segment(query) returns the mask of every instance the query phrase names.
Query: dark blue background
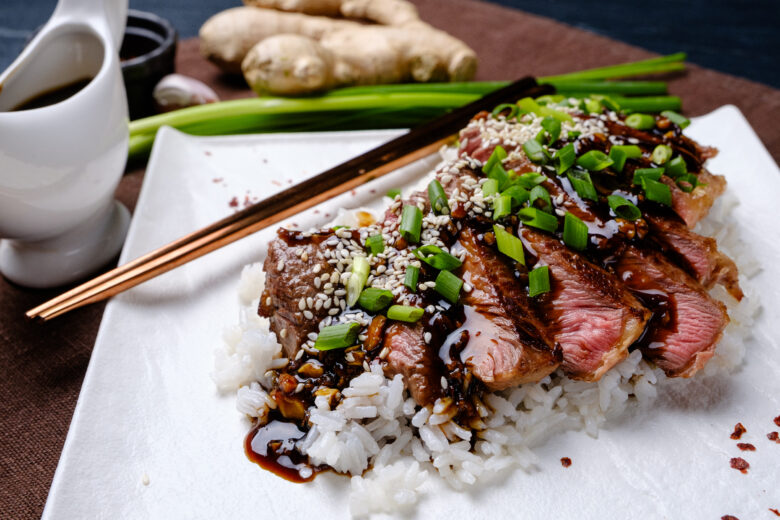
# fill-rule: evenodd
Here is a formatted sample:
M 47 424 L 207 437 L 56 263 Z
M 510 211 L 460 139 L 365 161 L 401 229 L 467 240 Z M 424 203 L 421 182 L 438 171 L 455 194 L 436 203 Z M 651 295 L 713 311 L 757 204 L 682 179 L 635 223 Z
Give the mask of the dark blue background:
M 780 87 L 780 0 L 727 1 L 723 0 L 657 0 L 653 1 L 603 0 L 597 3 L 578 0 L 494 0 L 494 2 L 542 15 L 588 30 L 661 53 L 669 53 L 681 50 L 688 52 L 690 62 Z M 0 0 L 0 70 L 4 69 L 21 50 L 31 31 L 47 19 L 55 4 L 56 0 Z M 239 0 L 130 0 L 130 7 L 154 12 L 172 21 L 182 37 L 195 36 L 200 25 L 213 13 L 240 4 Z

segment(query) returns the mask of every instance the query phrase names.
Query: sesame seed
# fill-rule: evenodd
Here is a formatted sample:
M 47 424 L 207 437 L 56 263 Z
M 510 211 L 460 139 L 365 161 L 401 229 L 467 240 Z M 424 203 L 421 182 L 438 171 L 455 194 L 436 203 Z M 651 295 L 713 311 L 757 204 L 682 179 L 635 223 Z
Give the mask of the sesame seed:
M 283 339 L 287 337 L 287 330 L 286 328 L 282 328 L 279 333 L 280 337 Z
M 306 309 L 306 302 L 305 298 L 302 297 L 299 301 L 298 304 L 298 309 L 302 311 Z
M 309 297 L 307 297 L 306 300 L 306 305 L 309 309 L 310 308 L 312 307 L 314 303 L 313 298 Z
M 271 306 L 272 304 L 272 300 L 270 296 L 266 298 L 265 303 L 266 306 Z
M 426 344 L 430 343 L 430 342 L 432 338 L 432 334 L 429 332 L 425 332 L 423 336 L 423 338 Z
M 380 352 L 379 356 L 377 356 L 381 359 L 385 359 L 389 354 L 389 352 L 390 352 L 388 347 L 384 347 Z
M 308 254 L 305 250 L 301 256 L 301 260 L 305 262 L 308 261 Z
M 468 283 L 467 282 L 463 284 L 463 289 L 466 293 L 470 293 L 472 290 L 472 286 Z
M 317 339 L 318 335 L 318 334 L 314 332 L 309 332 L 307 336 L 309 339 L 313 340 L 313 341 Z
M 334 316 L 339 313 L 339 309 L 335 308 L 331 309 L 328 312 L 329 315 Z
M 314 316 L 312 312 L 307 309 L 303 313 L 306 318 L 310 320 L 314 318 Z
M 279 260 L 279 261 L 277 264 L 277 270 L 279 271 L 283 271 L 285 267 L 285 263 L 283 260 Z
M 303 357 L 304 351 L 305 350 L 301 349 L 296 353 L 295 360 L 299 360 Z

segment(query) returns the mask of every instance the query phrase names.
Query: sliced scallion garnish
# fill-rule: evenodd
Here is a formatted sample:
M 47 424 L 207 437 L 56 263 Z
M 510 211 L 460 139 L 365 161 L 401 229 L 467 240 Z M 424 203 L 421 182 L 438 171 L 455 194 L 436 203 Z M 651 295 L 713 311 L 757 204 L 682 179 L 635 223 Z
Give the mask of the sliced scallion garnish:
M 558 226 L 558 219 L 553 215 L 540 210 L 534 207 L 527 207 L 522 209 L 518 212 L 518 216 L 525 225 L 550 232 L 554 232 Z
M 497 225 L 493 225 L 493 229 L 496 239 L 496 243 L 499 251 L 508 256 L 517 262 L 525 265 L 524 252 L 522 242 L 519 238 Z
M 576 216 L 569 212 L 564 217 L 563 241 L 568 246 L 574 249 L 581 251 L 587 247 L 588 239 L 588 229 L 586 224 Z
M 435 290 L 448 301 L 453 304 L 457 302 L 463 284 L 462 280 L 449 271 L 443 270 L 439 272 L 439 273 L 435 281 Z
M 368 278 L 370 270 L 370 265 L 367 259 L 362 256 L 357 256 L 353 258 L 351 269 L 351 274 L 347 283 L 347 304 L 350 306 L 354 306 L 357 301 L 362 290 Z
M 619 195 L 610 195 L 606 198 L 611 209 L 617 217 L 631 221 L 641 218 L 642 214 L 638 207 L 636 206 L 630 201 Z
M 512 200 L 514 205 L 521 205 L 530 199 L 530 191 L 524 188 L 519 185 L 514 185 L 501 192 L 501 196 L 509 196 Z
M 625 124 L 630 127 L 641 130 L 648 130 L 654 128 L 656 123 L 655 118 L 651 115 L 639 113 L 635 113 L 629 115 L 625 120 Z
M 644 177 L 642 186 L 647 199 L 653 201 L 669 206 L 672 204 L 671 193 L 670 187 L 661 182 L 652 179 L 648 177 Z
M 492 216 L 495 221 L 511 214 L 512 206 L 512 198 L 507 195 L 500 195 L 494 199 L 493 204 L 493 212 Z
M 625 165 L 626 160 L 630 158 L 634 159 L 641 157 L 642 153 L 640 148 L 635 145 L 615 145 L 610 148 L 609 156 L 613 161 L 613 167 L 617 172 L 622 172 Z
M 409 243 L 419 243 L 422 224 L 422 212 L 416 205 L 405 205 L 403 208 L 399 230 L 402 237 Z
M 664 172 L 664 168 L 641 168 L 634 171 L 633 180 L 633 184 L 640 186 L 644 185 L 642 180 L 648 178 L 657 181 L 660 179 Z
M 688 193 L 694 190 L 698 185 L 698 178 L 696 175 L 689 173 L 685 173 L 675 179 L 678 186 L 681 190 Z
M 448 213 L 449 209 L 448 200 L 443 188 L 438 180 L 434 179 L 428 184 L 428 196 L 434 213 L 439 214 L 445 213 L 445 207 Z
M 665 117 L 683 129 L 690 125 L 690 121 L 682 115 L 674 111 L 670 110 L 665 110 L 661 112 L 661 116 Z
M 377 255 L 380 253 L 384 252 L 384 237 L 380 234 L 367 237 L 366 241 L 366 245 L 371 255 Z
M 360 295 L 357 302 L 359 306 L 370 312 L 377 312 L 387 307 L 393 300 L 393 293 L 389 290 L 372 287 L 370 287 L 363 290 Z
M 458 258 L 444 251 L 436 245 L 432 245 L 428 244 L 414 250 L 413 253 L 418 259 L 430 265 L 436 269 L 445 270 L 450 270 L 459 267 L 462 263 Z
M 319 332 L 314 344 L 314 348 L 321 351 L 331 350 L 350 347 L 356 344 L 361 327 L 360 323 L 352 322 L 323 327 Z
M 537 185 L 530 191 L 529 204 L 551 214 L 553 208 L 549 192 L 541 185 Z M 541 201 L 541 204 L 537 204 L 536 201 Z
M 539 266 L 529 272 L 529 296 L 534 297 L 550 291 L 549 268 L 548 266 Z
M 401 190 L 399 189 L 390 189 L 386 194 L 386 196 L 392 199 L 395 199 L 396 197 L 401 195 Z
M 556 163 L 556 171 L 558 175 L 561 175 L 567 171 L 576 161 L 576 155 L 573 143 L 570 143 L 560 149 L 555 154 L 554 159 Z
M 598 201 L 598 196 L 589 173 L 585 171 L 577 169 L 573 169 L 568 172 L 567 176 L 574 189 L 579 196 L 584 199 L 588 199 L 594 201 Z
M 408 265 L 405 271 L 404 282 L 404 286 L 408 288 L 411 292 L 416 292 L 419 275 L 420 271 L 419 267 L 412 265 Z
M 417 307 L 401 305 L 392 305 L 387 311 L 387 317 L 392 320 L 414 323 L 419 320 L 424 314 L 424 309 Z
M 670 177 L 675 179 L 679 177 L 688 173 L 687 169 L 687 165 L 685 161 L 682 156 L 678 155 L 678 156 L 672 159 L 666 163 L 664 170 L 666 175 Z
M 498 183 L 498 188 L 499 190 L 503 188 L 509 180 L 509 175 L 500 163 L 496 163 L 487 174 L 488 178 L 495 179 Z
M 486 197 L 494 195 L 498 192 L 498 180 L 493 178 L 488 178 L 482 185 L 483 196 Z
M 561 122 L 558 120 L 550 116 L 546 116 L 541 123 L 542 128 L 546 131 L 546 138 L 547 144 L 551 145 L 556 142 L 559 138 L 561 133 Z
M 491 114 L 492 118 L 498 118 L 499 115 L 506 110 L 509 109 L 509 113 L 504 117 L 508 120 L 514 117 L 516 117 L 519 112 L 519 107 L 515 104 L 504 103 L 499 105 L 494 108 Z
M 671 157 L 673 152 L 671 148 L 666 145 L 660 144 L 655 147 L 652 153 L 651 158 L 654 164 L 662 165 L 665 164 Z
M 535 186 L 544 182 L 548 178 L 544 175 L 536 172 L 529 172 L 519 175 L 514 181 L 519 185 L 529 190 Z
M 609 158 L 606 154 L 599 150 L 590 150 L 577 159 L 577 164 L 582 167 L 590 171 L 599 171 L 604 169 L 613 164 L 613 160 Z
M 493 167 L 497 164 L 501 164 L 503 160 L 507 157 L 507 153 L 502 146 L 498 145 L 493 150 L 487 162 L 484 164 L 482 169 L 483 173 L 488 174 Z
M 531 139 L 524 143 L 522 147 L 524 152 L 532 162 L 541 164 L 545 162 L 546 158 L 542 145 L 538 141 Z
M 586 98 L 584 101 L 584 109 L 589 113 L 601 113 L 603 110 L 602 104 L 599 100 L 591 98 Z

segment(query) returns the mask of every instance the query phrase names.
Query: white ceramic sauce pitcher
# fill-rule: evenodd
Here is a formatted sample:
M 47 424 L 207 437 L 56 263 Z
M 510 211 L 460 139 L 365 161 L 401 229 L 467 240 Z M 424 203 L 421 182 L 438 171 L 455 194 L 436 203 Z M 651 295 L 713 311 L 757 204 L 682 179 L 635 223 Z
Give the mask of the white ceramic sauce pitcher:
M 28 287 L 52 287 L 74 281 L 96 270 L 115 256 L 121 247 L 128 227 L 129 213 L 112 197 L 125 165 L 128 141 L 128 110 L 118 52 L 123 37 L 128 0 L 59 0 L 52 17 L 22 53 L 0 77 L 0 240 L 0 271 L 10 280 Z M 37 109 L 10 111 L 38 94 L 87 78 L 92 78 L 86 86 L 63 101 Z

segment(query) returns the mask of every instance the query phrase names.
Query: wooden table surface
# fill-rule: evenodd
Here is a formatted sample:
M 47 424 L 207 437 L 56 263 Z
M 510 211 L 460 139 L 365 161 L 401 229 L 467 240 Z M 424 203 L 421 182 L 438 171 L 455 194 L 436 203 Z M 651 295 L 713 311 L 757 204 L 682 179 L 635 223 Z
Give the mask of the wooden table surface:
M 3 448 L 0 454 L 0 517 L 19 519 L 40 517 L 75 405 L 103 311 L 103 304 L 84 308 L 46 324 L 29 323 L 22 317 L 25 310 L 60 293 L 54 290 L 26 290 L 0 279 L 0 442 Z M 463 39 L 477 51 L 480 59 L 479 79 L 506 80 L 529 74 L 542 76 L 651 57 L 649 52 L 533 15 L 471 0 L 417 0 L 423 18 Z M 671 92 L 682 97 L 687 115 L 703 114 L 725 104 L 736 104 L 744 113 L 776 161 L 780 156 L 780 92 L 767 86 L 692 65 L 685 75 L 671 79 Z M 250 92 L 239 83 L 226 81 L 213 66 L 199 57 L 195 39 L 180 42 L 176 71 L 202 79 L 214 87 L 224 99 L 250 96 Z M 116 196 L 130 208 L 134 207 L 143 177 L 143 168 L 136 168 L 125 173 Z M 106 412 L 107 421 L 119 410 Z M 725 172 L 732 175 L 746 172 Z

